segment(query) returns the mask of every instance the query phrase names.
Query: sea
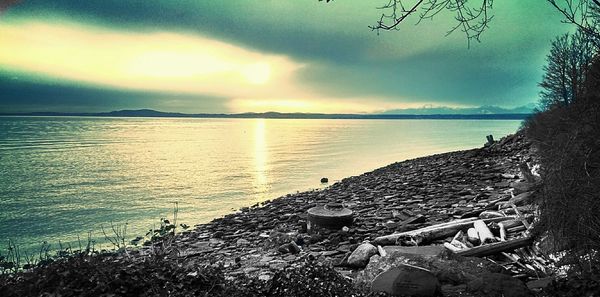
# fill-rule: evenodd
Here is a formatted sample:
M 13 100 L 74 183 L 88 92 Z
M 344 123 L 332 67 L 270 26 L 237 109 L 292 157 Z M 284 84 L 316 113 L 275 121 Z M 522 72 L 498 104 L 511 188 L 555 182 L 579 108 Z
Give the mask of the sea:
M 85 244 L 89 237 L 100 246 L 107 244 L 105 232 L 110 237 L 113 228 L 126 228 L 127 239 L 145 235 L 148 231 L 159 227 L 161 218 L 172 220 L 175 213 L 177 225 L 183 224 L 192 227 L 254 204 L 295 192 L 323 188 L 347 177 L 361 174 L 395 162 L 438 153 L 482 147 L 489 133 L 497 139 L 517 131 L 521 124 L 521 120 L 343 119 L 236 119 L 71 117 L 0 117 L 0 255 L 5 254 L 9 244 L 31 251 L 38 250 L 44 242 L 55 248 L 71 245 L 75 250 L 81 240 Z M 328 178 L 329 184 L 320 183 L 322 177 Z

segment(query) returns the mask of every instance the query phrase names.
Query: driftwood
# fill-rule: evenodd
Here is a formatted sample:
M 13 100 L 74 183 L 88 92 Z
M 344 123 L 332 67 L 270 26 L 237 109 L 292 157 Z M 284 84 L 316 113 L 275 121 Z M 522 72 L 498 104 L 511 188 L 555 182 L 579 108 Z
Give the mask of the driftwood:
M 526 181 L 530 183 L 534 183 L 536 182 L 536 178 L 535 177 L 532 173 L 527 163 L 524 162 L 519 165 L 519 168 L 524 177 Z
M 521 225 L 519 226 L 507 229 L 506 230 L 507 233 L 513 233 L 525 231 L 528 229 L 523 225 Z
M 460 239 L 461 241 L 464 235 L 464 232 L 461 230 L 459 230 L 453 238 L 453 241 L 456 240 L 460 241 Z
M 445 247 L 449 250 L 456 253 L 457 252 L 461 251 L 461 248 L 455 246 L 450 243 L 446 242 L 443 243 L 444 247 Z
M 523 225 L 522 221 L 519 219 L 515 219 L 513 220 L 507 220 L 502 222 L 502 223 L 506 229 L 517 227 Z
M 477 232 L 480 240 L 482 244 L 483 244 L 496 241 L 494 236 L 490 230 L 487 226 L 487 224 L 482 220 L 478 220 L 473 223 L 474 228 Z
M 495 143 L 493 136 L 494 135 L 487 135 L 486 138 L 487 141 L 486 146 L 487 146 L 491 145 Z
M 473 222 L 480 219 L 476 218 L 467 218 L 444 223 L 409 231 L 378 237 L 373 240 L 373 244 L 380 245 L 395 245 L 398 240 L 405 238 L 420 239 L 415 242 L 417 244 L 424 242 L 432 241 L 437 239 L 449 237 L 455 235 L 458 231 L 467 229 L 473 226 Z M 490 222 L 497 222 L 514 219 L 516 217 L 504 217 L 500 218 L 494 218 L 482 220 L 487 223 Z
M 498 223 L 500 234 L 500 240 L 502 241 L 506 241 L 506 229 L 504 223 L 505 222 L 501 222 L 499 223 Z
M 461 249 L 465 249 L 470 248 L 467 245 L 460 241 L 456 239 L 453 239 L 451 242 L 451 244 Z
M 455 253 L 462 256 L 469 256 L 480 257 L 487 256 L 504 252 L 527 246 L 533 243 L 533 237 L 524 237 L 522 238 L 489 244 L 476 247 L 468 249 L 464 249 L 456 252 Z
M 480 244 L 480 240 L 476 229 L 474 228 L 469 228 L 467 231 L 468 241 L 475 245 L 479 245 Z

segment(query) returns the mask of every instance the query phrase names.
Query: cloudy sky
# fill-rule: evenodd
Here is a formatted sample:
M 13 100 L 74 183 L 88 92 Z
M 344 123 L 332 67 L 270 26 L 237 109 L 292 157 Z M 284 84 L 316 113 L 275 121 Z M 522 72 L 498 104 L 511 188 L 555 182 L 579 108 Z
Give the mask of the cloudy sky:
M 486 105 L 495 105 L 509 108 L 534 103 L 537 99 L 544 60 L 551 40 L 572 28 L 560 22 L 560 16 L 544 0 L 494 1 L 494 19 L 480 41 L 467 48 L 467 41 L 460 31 L 445 38 L 445 33 L 453 24 L 451 14 L 440 15 L 415 27 L 416 19 L 409 19 L 399 31 L 375 33 L 369 29 L 382 13 L 375 8 L 388 1 L 341 0 L 328 3 L 311 0 L 233 0 L 229 1 L 173 0 L 15 0 L 1 2 L 17 2 L 0 13 L 0 112 L 54 111 L 87 112 L 148 108 L 164 111 L 222 113 L 277 111 L 286 112 L 369 113 L 395 109 L 428 106 L 468 107 Z

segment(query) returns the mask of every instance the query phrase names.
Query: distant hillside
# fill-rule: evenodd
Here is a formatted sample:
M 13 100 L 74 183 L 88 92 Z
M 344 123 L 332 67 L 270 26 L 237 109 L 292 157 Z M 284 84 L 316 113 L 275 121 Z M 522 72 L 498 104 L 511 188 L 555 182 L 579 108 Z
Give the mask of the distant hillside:
M 276 112 L 254 113 L 222 114 L 189 114 L 168 112 L 164 112 L 148 109 L 142 109 L 138 110 L 125 110 L 97 113 L 71 113 L 49 112 L 43 112 L 0 114 L 0 115 L 11 116 L 81 116 L 104 117 L 161 117 L 184 118 L 259 118 L 282 119 L 526 119 L 531 113 L 486 113 L 442 114 L 420 114 L 416 113 L 412 114 L 394 114 L 390 113 L 376 114 L 333 114 L 311 113 L 282 113 Z

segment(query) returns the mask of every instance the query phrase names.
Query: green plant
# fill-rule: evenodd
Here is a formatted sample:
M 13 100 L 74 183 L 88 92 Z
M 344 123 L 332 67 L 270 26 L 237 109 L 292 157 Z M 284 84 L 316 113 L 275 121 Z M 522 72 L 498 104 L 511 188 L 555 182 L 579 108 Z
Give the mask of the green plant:
M 126 241 L 127 235 L 127 230 L 128 222 L 125 222 L 123 226 L 117 226 L 111 222 L 110 224 L 112 233 L 109 236 L 106 232 L 103 225 L 101 225 L 101 229 L 106 240 L 112 244 L 114 248 L 118 251 L 126 251 L 127 247 Z
M 152 246 L 154 254 L 167 254 L 172 252 L 173 243 L 177 229 L 177 219 L 179 210 L 178 203 L 179 202 L 175 202 L 173 209 L 173 217 L 172 221 L 165 218 L 160 218 L 160 224 L 158 228 L 154 228 L 149 230 L 146 235 L 150 239 L 143 244 Z M 190 227 L 184 224 L 179 224 L 184 230 Z

